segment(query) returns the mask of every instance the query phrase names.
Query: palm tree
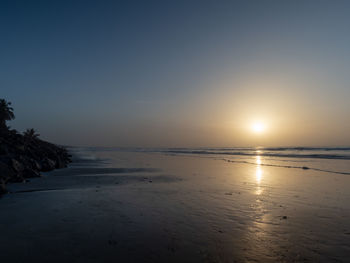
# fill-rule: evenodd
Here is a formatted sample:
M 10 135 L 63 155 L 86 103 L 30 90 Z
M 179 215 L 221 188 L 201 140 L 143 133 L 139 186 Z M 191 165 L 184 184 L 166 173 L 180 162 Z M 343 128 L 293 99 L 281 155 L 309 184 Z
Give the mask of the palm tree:
M 37 139 L 40 135 L 41 134 L 39 134 L 32 128 L 30 129 L 28 129 L 23 133 L 25 138 L 29 140 L 29 141 Z
M 15 117 L 13 110 L 13 109 L 11 106 L 11 102 L 8 102 L 4 99 L 0 99 L 0 129 L 2 129 L 7 130 L 8 128 L 6 125 L 6 121 L 13 120 Z

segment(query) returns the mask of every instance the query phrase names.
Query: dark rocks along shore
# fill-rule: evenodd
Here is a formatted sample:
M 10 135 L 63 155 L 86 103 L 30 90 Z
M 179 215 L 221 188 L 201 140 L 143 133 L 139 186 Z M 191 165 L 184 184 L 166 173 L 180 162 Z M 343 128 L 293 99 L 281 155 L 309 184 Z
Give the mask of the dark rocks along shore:
M 41 176 L 41 172 L 47 172 L 53 170 L 67 167 L 67 164 L 71 162 L 70 156 L 65 148 L 42 140 L 34 136 L 28 136 L 20 134 L 15 130 L 5 130 L 0 131 L 0 195 L 6 193 L 6 184 L 10 182 L 25 182 L 28 178 L 39 177 Z

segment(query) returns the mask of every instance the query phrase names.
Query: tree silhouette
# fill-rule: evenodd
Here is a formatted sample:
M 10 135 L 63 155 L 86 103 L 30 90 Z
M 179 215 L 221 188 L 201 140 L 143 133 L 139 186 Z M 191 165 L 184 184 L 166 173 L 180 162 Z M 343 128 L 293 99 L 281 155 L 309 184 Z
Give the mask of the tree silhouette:
M 31 140 L 37 139 L 40 135 L 41 134 L 38 134 L 32 127 L 31 129 L 27 129 L 23 134 L 26 139 Z
M 6 121 L 14 120 L 15 116 L 13 112 L 13 108 L 11 106 L 11 102 L 8 102 L 4 99 L 0 99 L 0 129 L 8 129 L 8 127 L 6 125 Z

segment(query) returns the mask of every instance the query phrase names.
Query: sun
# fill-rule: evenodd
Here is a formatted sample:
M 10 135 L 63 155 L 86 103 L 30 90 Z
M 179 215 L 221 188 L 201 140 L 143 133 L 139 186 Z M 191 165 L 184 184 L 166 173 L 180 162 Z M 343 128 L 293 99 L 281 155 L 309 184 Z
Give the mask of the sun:
M 266 127 L 265 127 L 264 123 L 260 122 L 254 122 L 251 127 L 252 131 L 257 134 L 261 134 L 265 131 Z

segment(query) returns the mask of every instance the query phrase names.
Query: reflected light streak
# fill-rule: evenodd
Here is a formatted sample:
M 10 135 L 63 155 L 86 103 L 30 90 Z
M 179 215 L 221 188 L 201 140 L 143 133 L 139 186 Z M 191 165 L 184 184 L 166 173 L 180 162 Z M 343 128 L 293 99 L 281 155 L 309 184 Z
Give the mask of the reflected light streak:
M 261 158 L 258 154 L 256 157 L 256 171 L 255 173 L 256 181 L 258 185 L 257 189 L 255 193 L 257 194 L 255 195 L 260 195 L 262 194 L 263 190 L 260 186 L 262 178 L 263 172 L 263 171 L 261 167 Z
M 256 163 L 259 167 L 261 164 L 261 157 L 260 156 L 256 156 Z
M 260 166 L 257 166 L 256 171 L 256 180 L 259 185 L 260 185 L 262 178 L 263 171 L 262 170 Z

